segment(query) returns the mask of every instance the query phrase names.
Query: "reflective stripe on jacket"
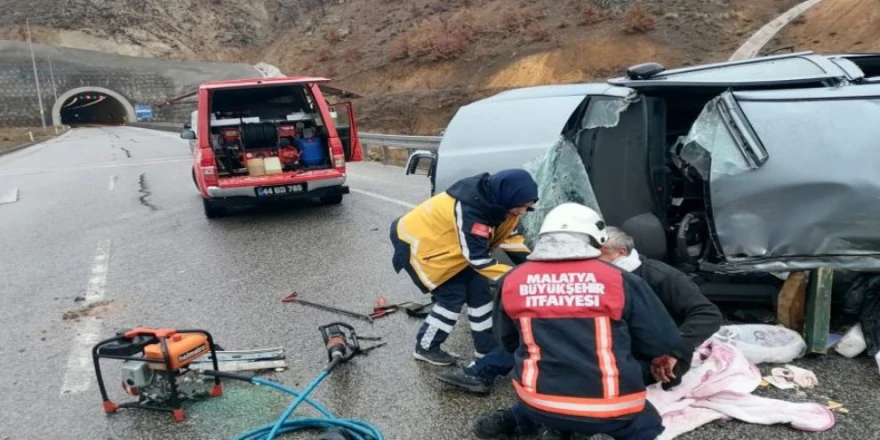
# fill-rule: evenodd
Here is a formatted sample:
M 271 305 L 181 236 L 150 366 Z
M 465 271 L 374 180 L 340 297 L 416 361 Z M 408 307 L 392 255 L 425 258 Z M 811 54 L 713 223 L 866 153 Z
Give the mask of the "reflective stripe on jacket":
M 612 265 L 596 259 L 573 261 L 547 262 L 528 261 L 515 269 L 501 279 L 501 298 L 496 302 L 494 321 L 496 335 L 507 350 L 513 352 L 516 361 L 513 376 L 514 387 L 520 400 L 535 410 L 558 416 L 601 419 L 626 417 L 644 410 L 646 396 L 641 367 L 632 355 L 637 354 L 652 358 L 665 354 L 679 346 L 681 339 L 674 322 L 645 281 Z

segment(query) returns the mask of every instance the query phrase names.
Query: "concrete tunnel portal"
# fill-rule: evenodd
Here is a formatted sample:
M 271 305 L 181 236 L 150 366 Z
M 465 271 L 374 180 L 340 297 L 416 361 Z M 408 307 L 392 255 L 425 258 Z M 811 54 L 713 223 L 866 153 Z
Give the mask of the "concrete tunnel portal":
M 80 87 L 68 91 L 59 96 L 53 107 L 52 120 L 54 125 L 123 125 L 129 122 L 136 121 L 135 111 L 131 103 L 122 95 L 109 89 L 98 87 Z

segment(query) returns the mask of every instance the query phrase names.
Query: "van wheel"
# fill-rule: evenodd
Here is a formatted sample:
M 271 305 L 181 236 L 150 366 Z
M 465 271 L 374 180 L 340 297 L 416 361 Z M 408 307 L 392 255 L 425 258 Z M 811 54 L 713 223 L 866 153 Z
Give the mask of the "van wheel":
M 320 197 L 320 203 L 323 205 L 335 205 L 339 204 L 343 201 L 343 197 L 342 193 L 337 195 Z
M 226 210 L 208 199 L 203 199 L 204 212 L 206 217 L 210 219 L 222 217 Z

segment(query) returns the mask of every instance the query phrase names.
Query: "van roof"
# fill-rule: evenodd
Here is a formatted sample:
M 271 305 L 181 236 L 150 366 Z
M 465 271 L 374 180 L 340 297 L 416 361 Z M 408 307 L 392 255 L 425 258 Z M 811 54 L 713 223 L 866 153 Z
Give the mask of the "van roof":
M 479 102 L 483 103 L 488 102 L 508 101 L 526 99 L 554 98 L 574 96 L 599 95 L 625 97 L 632 93 L 631 89 L 625 87 L 621 87 L 600 82 L 586 83 L 543 85 L 520 88 L 503 91 L 489 97 L 473 102 L 475 103 Z

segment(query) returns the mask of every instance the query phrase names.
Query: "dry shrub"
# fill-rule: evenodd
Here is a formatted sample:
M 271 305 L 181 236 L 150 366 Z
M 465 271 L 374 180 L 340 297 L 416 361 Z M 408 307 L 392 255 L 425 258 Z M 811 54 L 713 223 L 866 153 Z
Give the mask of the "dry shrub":
M 317 50 L 317 61 L 327 61 L 333 58 L 333 52 L 331 46 L 324 46 Z
M 546 9 L 538 5 L 522 9 L 513 9 L 507 10 L 501 14 L 496 23 L 496 30 L 506 33 L 520 32 L 526 29 L 531 24 L 541 20 L 547 17 L 547 13 Z
M 326 30 L 324 34 L 324 39 L 329 42 L 333 43 L 337 43 L 343 40 L 339 32 L 336 28 L 331 28 Z
M 621 26 L 621 28 L 624 32 L 632 34 L 646 32 L 655 28 L 655 20 L 649 16 L 640 3 L 636 2 L 631 5 L 625 12 Z
M 409 39 L 407 35 L 400 35 L 392 44 L 389 53 L 389 57 L 393 60 L 399 60 L 407 58 L 409 55 Z
M 500 15 L 500 30 L 510 32 L 514 32 L 522 28 L 526 23 L 526 15 L 519 11 L 513 10 L 507 10 Z
M 612 18 L 612 14 L 611 10 L 601 9 L 589 4 L 582 6 L 580 25 L 585 26 L 593 25 Z
M 426 61 L 434 61 L 454 59 L 463 54 L 469 45 L 475 40 L 478 33 L 474 20 L 464 14 L 455 14 L 448 21 L 444 21 L 437 17 L 426 19 L 413 28 L 398 37 L 393 43 L 389 56 L 393 59 L 400 59 L 407 58 Z
M 527 17 L 525 19 L 529 21 L 534 21 L 541 20 L 547 17 L 547 10 L 543 7 L 539 5 L 535 5 L 531 7 L 523 10 L 523 14 Z
M 550 37 L 550 33 L 545 27 L 538 23 L 532 23 L 526 30 L 526 34 L 530 41 L 547 41 Z
M 558 25 L 557 24 L 558 29 L 564 29 L 569 27 L 569 24 L 567 20 L 563 19 L 563 21 L 562 19 Z
M 349 62 L 354 62 L 359 61 L 363 58 L 364 54 L 359 48 L 354 47 L 345 50 L 343 54 L 343 59 Z

